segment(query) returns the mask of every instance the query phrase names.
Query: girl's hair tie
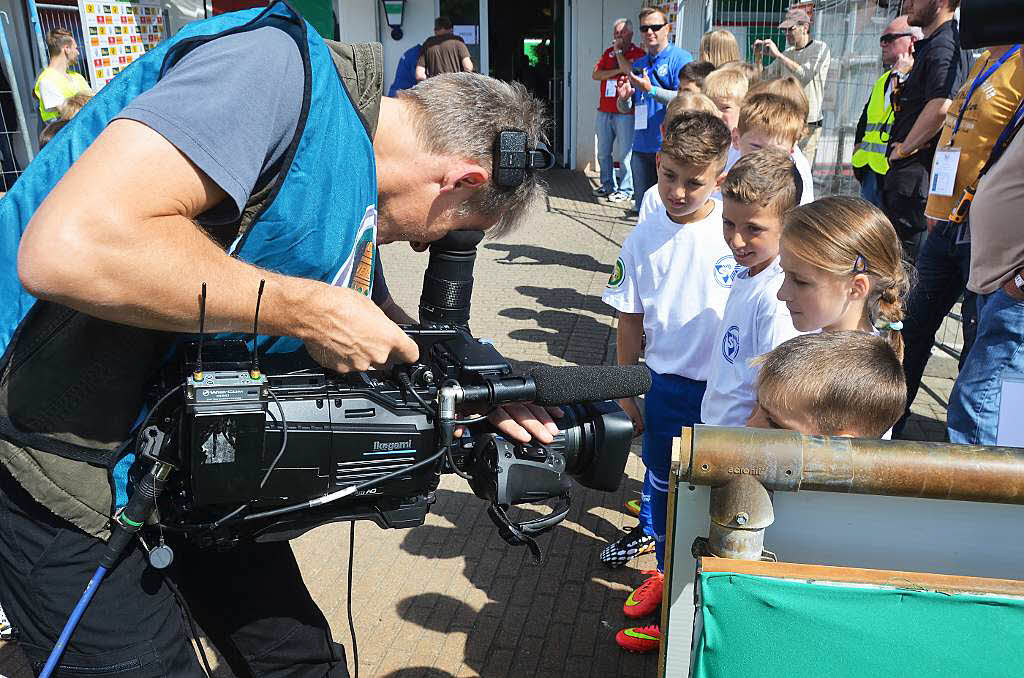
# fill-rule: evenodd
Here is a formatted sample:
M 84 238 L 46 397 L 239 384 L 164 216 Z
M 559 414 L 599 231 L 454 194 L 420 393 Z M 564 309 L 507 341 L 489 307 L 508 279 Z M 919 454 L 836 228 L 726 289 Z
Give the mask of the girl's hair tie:
M 874 325 L 878 330 L 901 331 L 905 324 L 901 321 L 892 322 L 879 319 L 881 320 L 876 321 Z

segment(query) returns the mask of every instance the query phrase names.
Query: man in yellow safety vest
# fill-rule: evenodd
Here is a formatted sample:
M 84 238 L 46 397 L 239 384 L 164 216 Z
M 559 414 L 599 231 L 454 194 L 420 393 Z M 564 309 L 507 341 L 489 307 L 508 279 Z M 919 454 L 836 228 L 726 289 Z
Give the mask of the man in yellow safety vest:
M 921 28 L 909 26 L 906 15 L 895 18 L 880 37 L 883 66 L 888 70 L 875 81 L 869 98 L 863 110 L 856 130 L 854 152 L 852 158 L 853 171 L 861 185 L 861 196 L 881 208 L 881 194 L 882 178 L 889 169 L 886 153 L 893 116 L 890 95 L 895 84 L 893 78 L 905 78 L 913 63 L 913 43 L 923 36 Z
M 49 64 L 40 74 L 35 84 L 33 92 L 39 103 L 40 119 L 44 125 L 59 118 L 61 114 L 60 107 L 67 99 L 81 92 L 91 93 L 90 85 L 82 75 L 74 71 L 68 70 L 79 59 L 79 50 L 74 38 L 66 29 L 58 28 L 48 31 L 47 38 L 49 57 Z

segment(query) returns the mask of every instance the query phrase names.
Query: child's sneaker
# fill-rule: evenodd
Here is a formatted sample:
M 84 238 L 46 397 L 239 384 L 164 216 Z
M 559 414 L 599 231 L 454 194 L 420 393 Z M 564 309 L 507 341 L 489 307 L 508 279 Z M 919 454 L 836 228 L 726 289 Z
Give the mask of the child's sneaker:
M 616 643 L 625 650 L 638 653 L 648 653 L 659 649 L 661 637 L 660 627 L 657 623 L 649 626 L 625 628 L 616 634 Z
M 625 193 L 621 191 L 616 191 L 611 193 L 608 198 L 610 202 L 615 203 L 619 203 L 633 200 L 633 196 L 629 194 Z
M 2 608 L 0 608 L 0 640 L 10 640 L 13 634 L 13 629 L 7 617 Z
M 651 576 L 632 592 L 625 602 L 623 608 L 624 614 L 633 619 L 649 616 L 655 613 L 661 604 L 663 592 L 664 576 L 662 572 L 652 571 Z
M 616 568 L 620 567 L 630 560 L 643 554 L 653 552 L 655 548 L 654 538 L 644 533 L 643 526 L 637 525 L 621 538 L 605 547 L 600 554 L 600 561 L 610 568 Z
M 626 512 L 634 516 L 639 516 L 642 509 L 642 504 L 640 499 L 632 499 L 625 502 L 625 506 Z

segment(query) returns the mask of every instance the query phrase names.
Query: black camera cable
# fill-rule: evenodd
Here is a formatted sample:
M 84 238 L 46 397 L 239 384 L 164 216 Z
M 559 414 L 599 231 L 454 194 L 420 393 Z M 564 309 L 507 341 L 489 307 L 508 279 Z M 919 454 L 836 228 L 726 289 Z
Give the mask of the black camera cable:
M 348 621 L 352 643 L 354 674 L 355 678 L 359 678 L 359 661 L 357 641 L 352 610 L 353 572 L 355 528 L 355 521 L 350 521 L 350 529 L 349 548 L 347 570 L 347 596 L 346 605 Z

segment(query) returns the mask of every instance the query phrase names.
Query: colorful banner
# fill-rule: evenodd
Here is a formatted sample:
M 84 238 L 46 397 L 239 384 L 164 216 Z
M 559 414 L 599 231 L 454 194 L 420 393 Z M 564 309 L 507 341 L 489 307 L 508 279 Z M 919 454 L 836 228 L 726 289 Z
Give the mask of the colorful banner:
M 84 43 L 82 50 L 88 66 L 94 91 L 98 91 L 119 73 L 166 37 L 166 26 L 159 4 L 117 2 L 94 2 L 90 0 L 79 0 L 79 8 L 83 29 Z

